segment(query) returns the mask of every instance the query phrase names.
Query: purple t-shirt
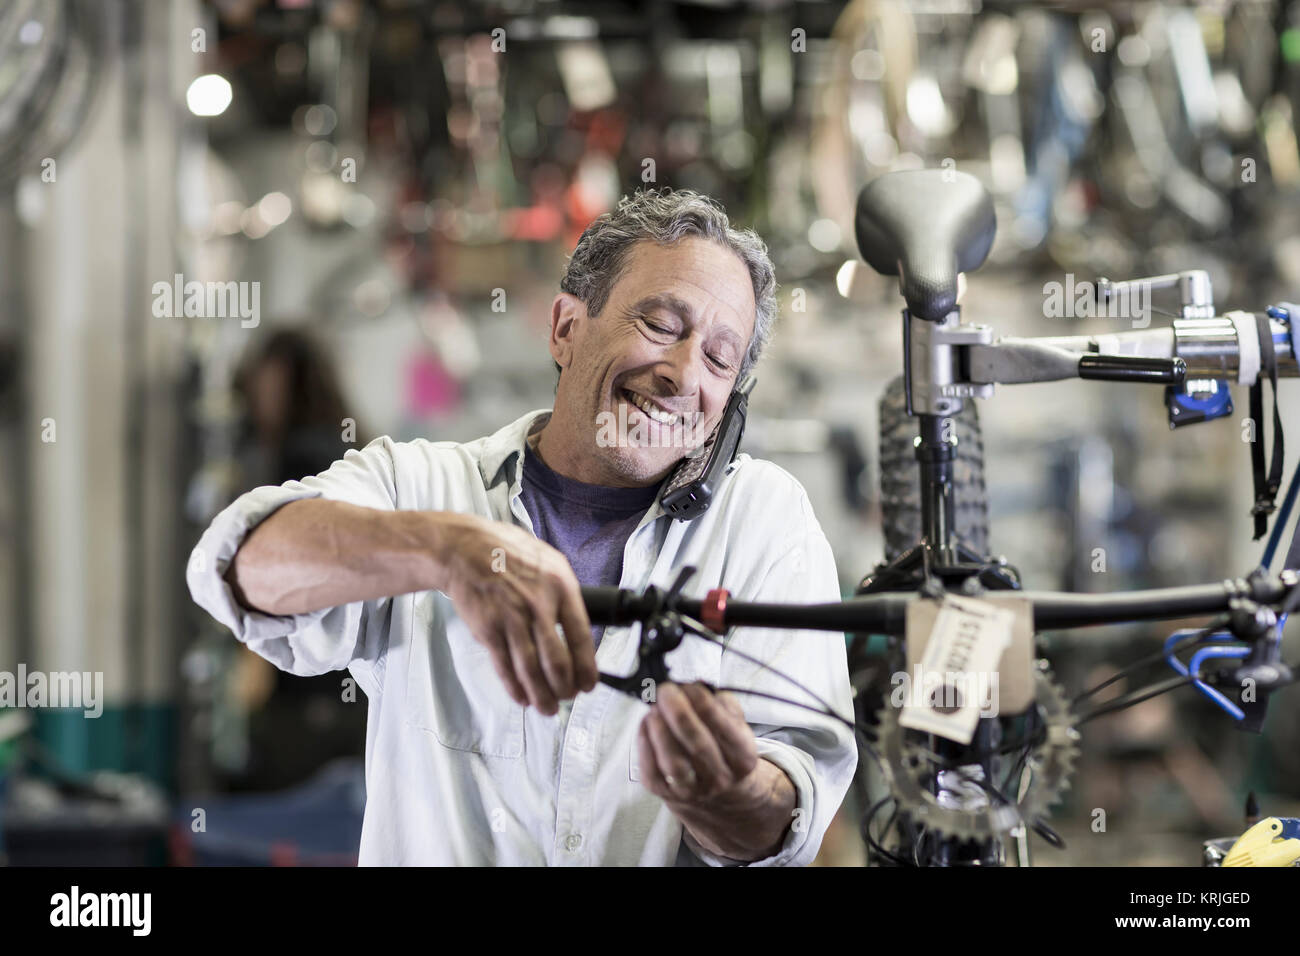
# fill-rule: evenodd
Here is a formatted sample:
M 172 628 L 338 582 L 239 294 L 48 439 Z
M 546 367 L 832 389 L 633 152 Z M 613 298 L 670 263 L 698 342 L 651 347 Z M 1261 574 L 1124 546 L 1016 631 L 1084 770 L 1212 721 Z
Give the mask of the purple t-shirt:
M 657 497 L 660 485 L 633 488 L 613 487 L 583 483 L 556 473 L 547 466 L 530 446 L 526 445 L 521 492 L 522 501 L 532 521 L 535 534 L 567 557 L 581 586 L 617 586 L 621 579 L 624 547 L 628 538 Z M 598 646 L 604 627 L 593 625 L 593 639 Z

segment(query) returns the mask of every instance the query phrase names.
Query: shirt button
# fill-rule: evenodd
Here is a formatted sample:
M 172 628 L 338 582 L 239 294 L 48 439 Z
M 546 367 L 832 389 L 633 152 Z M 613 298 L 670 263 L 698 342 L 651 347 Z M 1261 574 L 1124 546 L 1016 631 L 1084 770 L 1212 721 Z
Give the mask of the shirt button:
M 575 747 L 579 750 L 585 750 L 588 742 L 588 735 L 584 728 L 576 728 L 574 734 L 574 741 Z
M 567 851 L 574 853 L 578 851 L 582 844 L 582 836 L 579 834 L 570 834 L 565 838 L 564 845 Z

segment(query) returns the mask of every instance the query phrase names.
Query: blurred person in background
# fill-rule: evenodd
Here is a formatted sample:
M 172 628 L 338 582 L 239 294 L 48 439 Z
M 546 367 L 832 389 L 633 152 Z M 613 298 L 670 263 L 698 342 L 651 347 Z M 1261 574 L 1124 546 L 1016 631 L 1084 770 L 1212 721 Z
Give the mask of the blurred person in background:
M 773 463 L 738 454 L 705 514 L 675 521 L 658 503 L 667 476 L 717 428 L 731 393 L 759 358 L 775 318 L 775 279 L 765 245 L 755 233 L 732 228 L 721 206 L 691 191 L 649 190 L 626 199 L 583 232 L 552 303 L 549 351 L 560 371 L 554 407 L 530 412 L 490 436 L 469 443 L 377 440 L 315 476 L 247 493 L 217 516 L 199 542 L 187 576 L 193 598 L 253 650 L 286 671 L 307 676 L 348 668 L 370 700 L 360 864 L 797 865 L 811 863 L 854 775 L 857 755 L 852 732 L 824 715 L 760 696 L 713 694 L 705 683 L 785 697 L 791 689 L 764 665 L 791 676 L 842 714 L 853 712 L 843 634 L 739 628 L 721 645 L 689 638 L 667 658 L 675 680 L 629 696 L 597 682 L 598 671 L 621 675 L 637 671 L 637 629 L 592 629 L 579 587 L 669 585 L 683 566 L 696 567 L 691 593 L 725 587 L 737 600 L 818 603 L 841 597 L 833 554 L 800 483 Z
M 240 439 L 240 461 L 244 484 L 249 487 L 293 480 L 329 466 L 350 443 L 365 444 L 362 439 L 343 440 L 348 418 L 337 373 L 319 344 L 303 331 L 282 328 L 274 333 L 248 357 L 237 373 L 234 388 L 245 409 Z
M 244 409 L 237 451 L 239 485 L 243 490 L 278 484 L 325 470 L 349 445 L 344 439 L 347 416 L 338 375 L 320 345 L 306 333 L 292 328 L 274 331 L 245 361 L 235 376 L 234 389 Z M 365 708 L 358 700 L 344 701 L 340 675 L 299 676 L 279 670 L 246 647 L 240 647 L 231 681 L 232 702 L 246 717 L 248 743 L 245 770 L 229 773 L 224 780 L 227 789 L 257 791 L 278 789 L 300 783 L 333 758 L 363 756 L 365 737 Z M 359 447 L 365 440 L 348 435 Z

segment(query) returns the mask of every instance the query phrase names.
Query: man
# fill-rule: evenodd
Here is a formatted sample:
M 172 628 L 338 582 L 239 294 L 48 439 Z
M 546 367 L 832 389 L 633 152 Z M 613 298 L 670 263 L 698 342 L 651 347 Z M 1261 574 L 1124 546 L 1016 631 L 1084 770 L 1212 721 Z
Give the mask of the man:
M 623 676 L 637 670 L 637 629 L 592 630 L 580 594 L 580 585 L 667 586 L 684 565 L 699 569 L 686 593 L 726 587 L 737 600 L 816 603 L 840 598 L 833 556 L 800 484 L 774 464 L 738 455 L 706 513 L 690 521 L 674 520 L 657 503 L 666 476 L 714 430 L 733 388 L 759 357 L 775 315 L 773 269 L 757 235 L 733 229 L 719 206 L 691 191 L 644 191 L 597 219 L 581 237 L 553 303 L 549 345 L 560 374 L 553 410 L 533 411 L 489 437 L 468 443 L 376 440 L 315 477 L 250 491 L 218 516 L 200 541 L 188 575 L 192 596 L 248 646 L 284 670 L 305 676 L 347 668 L 368 697 L 367 803 L 360 850 L 361 864 L 658 865 L 806 864 L 812 860 L 856 768 L 853 734 L 826 716 L 759 696 L 712 694 L 702 682 L 818 704 L 774 671 L 793 677 L 845 716 L 853 713 L 843 638 L 834 633 L 738 629 L 725 647 L 690 636 L 667 659 L 673 684 L 647 688 L 643 701 L 597 682 L 598 670 Z

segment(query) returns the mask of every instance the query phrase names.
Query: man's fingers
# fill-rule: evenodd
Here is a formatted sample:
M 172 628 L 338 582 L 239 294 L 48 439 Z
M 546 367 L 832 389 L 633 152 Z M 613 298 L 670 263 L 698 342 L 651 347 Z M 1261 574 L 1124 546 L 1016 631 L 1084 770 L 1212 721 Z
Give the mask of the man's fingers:
M 573 664 L 574 678 L 578 687 L 585 691 L 593 689 L 599 678 L 595 657 L 595 648 L 589 619 L 576 584 L 565 588 L 560 597 L 559 612 L 560 622 Z
M 720 691 L 714 695 L 715 699 L 725 707 L 729 711 L 743 721 L 745 718 L 744 710 L 737 695 L 729 691 Z
M 704 790 L 712 790 L 726 784 L 730 776 L 730 769 L 711 730 L 696 712 L 695 703 L 684 687 L 672 684 L 660 685 L 654 709 L 660 711 L 669 729 L 692 765 Z M 708 694 L 702 687 L 696 687 L 697 691 Z
M 502 633 L 497 632 L 490 641 L 481 641 L 489 652 L 495 670 L 505 686 L 507 693 L 518 705 L 527 706 L 529 702 L 527 694 L 515 675 L 506 639 Z
M 737 777 L 743 777 L 751 771 L 757 759 L 757 751 L 752 730 L 744 719 L 743 712 L 736 697 L 726 692 L 715 695 L 700 685 L 687 685 L 681 689 L 689 695 L 696 713 L 712 734 L 730 771 Z
M 506 632 L 514 673 L 526 690 L 531 703 L 547 716 L 557 712 L 557 702 L 542 671 L 537 650 L 526 622 L 518 619 L 507 623 Z
M 648 733 L 648 714 L 638 729 L 638 758 L 641 783 L 649 791 L 663 798 L 674 797 L 658 765 Z
M 540 614 L 532 620 L 532 633 L 539 652 L 542 670 L 555 696 L 559 699 L 568 699 L 573 697 L 576 692 L 574 685 L 573 669 L 568 646 L 558 633 L 552 615 Z
M 652 707 L 644 722 L 656 763 L 671 794 L 679 799 L 685 799 L 693 792 L 697 778 L 697 774 L 689 758 L 668 727 L 657 706 Z

